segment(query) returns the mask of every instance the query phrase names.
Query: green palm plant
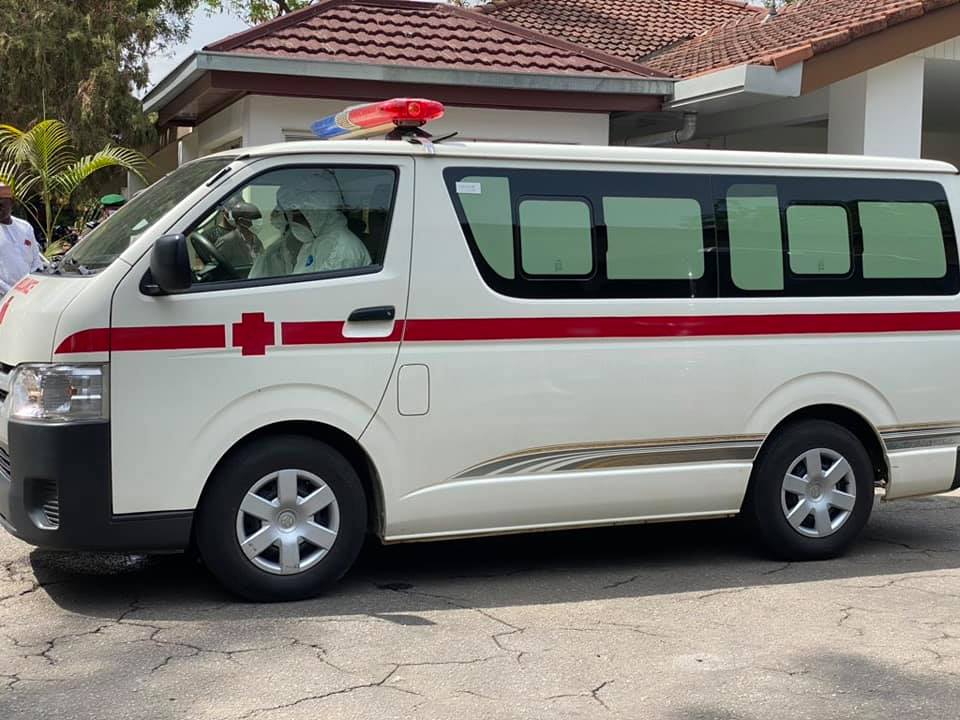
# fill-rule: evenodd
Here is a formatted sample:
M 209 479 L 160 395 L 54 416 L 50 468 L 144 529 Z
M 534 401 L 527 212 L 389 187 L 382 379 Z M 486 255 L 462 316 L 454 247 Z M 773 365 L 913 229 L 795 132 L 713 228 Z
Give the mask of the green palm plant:
M 77 157 L 69 129 L 60 120 L 44 120 L 25 131 L 7 124 L 0 124 L 0 182 L 10 185 L 16 198 L 41 228 L 49 244 L 60 216 L 80 187 L 95 173 L 108 168 L 118 168 L 132 172 L 142 179 L 142 171 L 149 162 L 142 154 L 132 149 L 110 145 L 91 155 Z M 43 207 L 43 218 L 38 217 L 33 207 L 34 203 Z

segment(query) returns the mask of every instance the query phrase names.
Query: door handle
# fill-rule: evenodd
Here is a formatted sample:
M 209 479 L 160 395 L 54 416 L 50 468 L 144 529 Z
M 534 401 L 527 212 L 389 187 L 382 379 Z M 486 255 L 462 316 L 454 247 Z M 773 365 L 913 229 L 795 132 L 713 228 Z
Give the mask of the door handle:
M 395 320 L 396 310 L 394 306 L 378 306 L 376 307 L 361 308 L 353 311 L 348 318 L 348 322 L 382 322 Z

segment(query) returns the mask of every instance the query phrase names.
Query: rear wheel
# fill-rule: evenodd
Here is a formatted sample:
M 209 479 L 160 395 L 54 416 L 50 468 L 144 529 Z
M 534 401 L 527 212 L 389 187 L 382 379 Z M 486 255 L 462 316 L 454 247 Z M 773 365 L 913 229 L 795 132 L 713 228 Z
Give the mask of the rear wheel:
M 869 519 L 874 499 L 874 470 L 868 454 L 855 435 L 841 426 L 827 421 L 805 421 L 785 428 L 764 448 L 755 466 L 754 475 L 744 509 L 744 516 L 762 545 L 773 555 L 792 560 L 808 560 L 834 557 L 847 550 Z
M 350 568 L 362 547 L 367 525 L 366 501 L 359 477 L 345 458 L 325 443 L 301 436 L 278 436 L 261 439 L 233 453 L 216 472 L 198 510 L 196 540 L 201 556 L 210 570 L 228 589 L 248 599 L 259 601 L 294 600 L 314 596 L 329 588 Z

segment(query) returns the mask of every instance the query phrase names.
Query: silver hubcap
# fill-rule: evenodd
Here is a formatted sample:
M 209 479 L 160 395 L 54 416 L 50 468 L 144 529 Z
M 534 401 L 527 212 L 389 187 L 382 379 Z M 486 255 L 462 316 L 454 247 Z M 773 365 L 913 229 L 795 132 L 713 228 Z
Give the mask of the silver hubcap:
M 835 451 L 823 448 L 808 450 L 793 461 L 783 480 L 781 494 L 782 509 L 788 522 L 798 533 L 810 537 L 826 537 L 840 529 L 848 521 L 856 501 L 856 485 L 853 471 L 847 460 Z
M 271 573 L 288 575 L 300 573 L 312 567 L 325 557 L 336 540 L 340 520 L 338 503 L 332 490 L 318 477 L 304 470 L 288 469 L 272 473 L 260 479 L 246 494 L 237 513 L 236 528 L 237 538 L 244 555 L 257 567 Z

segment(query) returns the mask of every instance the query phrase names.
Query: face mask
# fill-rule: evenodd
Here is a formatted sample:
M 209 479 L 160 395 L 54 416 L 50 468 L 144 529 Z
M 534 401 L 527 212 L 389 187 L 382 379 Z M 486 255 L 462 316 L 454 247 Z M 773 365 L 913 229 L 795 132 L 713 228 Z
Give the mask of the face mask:
M 257 218 L 250 221 L 248 226 L 253 232 L 258 232 L 262 229 L 263 225 L 263 218 Z
M 298 222 L 292 222 L 290 225 L 290 230 L 294 237 L 302 244 L 311 243 L 314 239 L 313 234 L 309 227 Z

